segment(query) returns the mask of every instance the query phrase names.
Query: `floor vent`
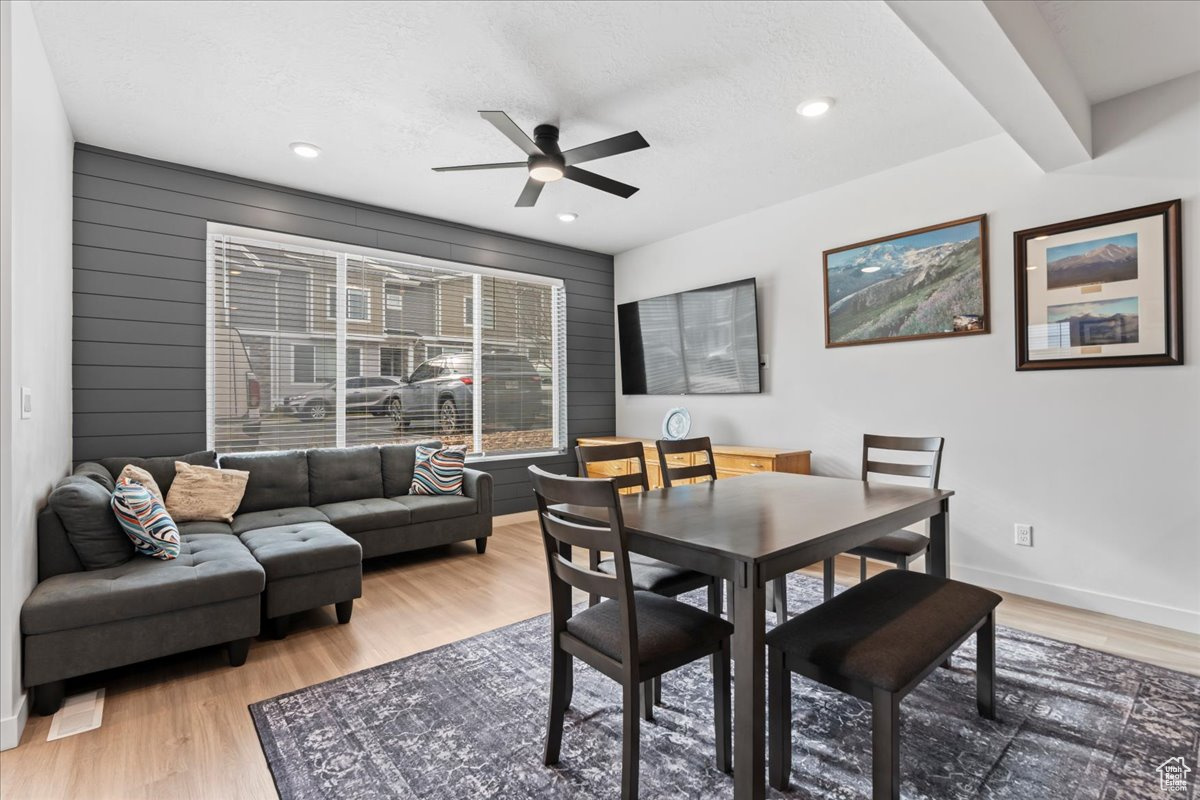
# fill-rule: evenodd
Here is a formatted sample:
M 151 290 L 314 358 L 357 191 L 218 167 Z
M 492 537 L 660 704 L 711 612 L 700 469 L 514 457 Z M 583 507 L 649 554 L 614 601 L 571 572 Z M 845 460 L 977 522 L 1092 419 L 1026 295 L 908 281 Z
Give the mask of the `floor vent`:
M 104 705 L 105 689 L 100 689 L 72 696 L 66 699 L 62 707 L 53 716 L 47 741 L 52 741 L 99 728 L 101 724 Z

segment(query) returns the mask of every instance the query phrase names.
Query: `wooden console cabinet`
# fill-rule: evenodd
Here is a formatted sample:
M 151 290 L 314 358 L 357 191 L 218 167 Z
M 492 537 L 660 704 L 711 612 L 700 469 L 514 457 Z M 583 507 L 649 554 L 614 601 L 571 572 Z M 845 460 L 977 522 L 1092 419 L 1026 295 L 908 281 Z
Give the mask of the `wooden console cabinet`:
M 771 448 L 713 444 L 713 452 L 718 479 L 764 472 L 782 472 L 809 474 L 811 450 L 785 450 Z M 582 438 L 577 439 L 578 446 L 590 446 L 634 442 L 643 444 L 649 483 L 652 489 L 661 488 L 663 484 L 655 440 L 626 437 L 607 436 Z M 604 477 L 638 471 L 635 462 L 631 460 L 592 464 L 590 477 Z M 668 456 L 672 465 L 683 466 L 704 461 L 704 454 L 683 454 Z

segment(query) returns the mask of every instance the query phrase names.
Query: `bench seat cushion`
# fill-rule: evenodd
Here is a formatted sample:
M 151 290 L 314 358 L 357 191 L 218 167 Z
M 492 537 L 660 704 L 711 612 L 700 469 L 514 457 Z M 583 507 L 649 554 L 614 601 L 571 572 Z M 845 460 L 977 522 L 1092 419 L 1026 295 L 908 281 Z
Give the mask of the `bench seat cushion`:
M 409 509 L 399 503 L 383 498 L 365 498 L 321 505 L 317 509 L 325 515 L 334 526 L 347 533 L 358 533 L 364 531 L 399 527 L 410 523 L 411 517 Z
M 478 510 L 478 502 L 475 498 L 458 495 L 402 495 L 392 498 L 393 501 L 404 506 L 411 514 L 412 523 L 430 522 L 474 515 Z
M 251 530 L 306 523 L 319 522 L 329 522 L 328 517 L 317 509 L 306 506 L 300 506 L 258 511 L 236 515 L 231 526 L 232 532 L 239 535 Z
M 362 558 L 361 546 L 353 539 L 326 522 L 316 522 L 280 526 L 249 531 L 240 535 L 241 541 L 264 568 L 269 581 L 319 573 L 359 565 Z
M 103 569 L 57 575 L 38 584 L 22 608 L 21 627 L 25 635 L 42 634 L 149 616 L 257 595 L 263 591 L 265 580 L 263 569 L 243 544 L 235 537 L 216 534 L 181 534 L 180 555 L 174 560 L 162 561 L 138 555 L 123 564 Z
M 766 637 L 768 646 L 783 649 L 789 670 L 799 663 L 807 663 L 841 676 L 895 693 L 909 685 L 954 644 L 963 638 L 1001 602 L 1000 596 L 983 588 L 927 574 L 891 569 L 863 582 L 775 628 Z

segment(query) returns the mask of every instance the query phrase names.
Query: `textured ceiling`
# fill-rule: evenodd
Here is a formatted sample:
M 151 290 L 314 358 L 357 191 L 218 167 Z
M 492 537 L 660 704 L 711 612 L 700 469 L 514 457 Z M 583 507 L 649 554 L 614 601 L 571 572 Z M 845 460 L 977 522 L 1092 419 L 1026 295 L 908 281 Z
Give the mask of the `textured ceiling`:
M 1001 129 L 882 2 L 728 3 L 621 3 L 103 2 L 35 2 L 35 14 L 78 141 L 612 254 L 995 134 Z M 505 109 L 527 132 L 542 121 L 561 125 L 563 149 L 637 129 L 651 148 L 586 165 L 597 172 L 643 189 L 628 201 L 563 181 L 547 186 L 536 209 L 513 208 L 525 178 L 521 171 L 434 174 L 433 166 L 521 159 L 521 153 L 476 114 L 479 109 Z M 833 111 L 823 119 L 801 119 L 794 110 L 798 101 L 823 94 L 838 98 Z M 286 146 L 295 139 L 315 142 L 325 150 L 315 162 L 297 159 Z M 559 223 L 554 213 L 569 210 L 581 214 L 574 224 Z
M 1200 2 L 1191 0 L 1037 0 L 1036 4 L 1057 38 L 1089 101 L 1094 104 L 1200 70 Z

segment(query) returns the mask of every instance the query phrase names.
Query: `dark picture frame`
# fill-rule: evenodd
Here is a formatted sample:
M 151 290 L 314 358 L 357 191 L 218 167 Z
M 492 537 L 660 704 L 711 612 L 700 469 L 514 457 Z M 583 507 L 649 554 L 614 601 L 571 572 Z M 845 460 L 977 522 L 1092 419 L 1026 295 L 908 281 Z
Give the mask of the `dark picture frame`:
M 1181 200 L 1177 199 L 1013 232 L 1017 371 L 1183 365 L 1183 326 Z M 1120 354 L 1121 346 L 1132 344 L 1161 351 Z M 1153 330 L 1162 325 L 1162 347 L 1156 348 Z M 1031 354 L 1030 347 L 1043 347 L 1042 353 L 1060 352 L 1061 356 Z M 1148 329 L 1142 324 L 1148 310 L 1156 323 Z M 1031 307 L 1030 292 L 1038 292 L 1041 299 Z M 1095 229 L 1097 235 L 1089 239 L 1077 234 Z M 1060 245 L 1064 233 L 1077 242 Z
M 823 252 L 823 270 L 825 346 L 829 348 L 985 334 L 991 331 L 989 286 L 987 214 L 980 214 L 838 247 Z M 897 281 L 894 291 L 875 307 L 870 307 L 871 297 L 864 297 L 856 316 L 861 318 L 875 312 L 886 314 L 888 309 L 906 308 L 911 313 L 904 320 L 906 328 L 921 327 L 914 318 L 922 309 L 913 307 L 920 294 L 928 291 L 929 282 L 906 288 L 903 280 L 904 268 L 894 266 L 897 255 L 913 251 L 932 251 L 934 246 L 926 243 L 940 241 L 938 233 L 955 234 L 954 228 L 968 231 L 975 225 L 975 237 L 958 240 L 958 246 L 978 240 L 978 251 L 973 253 L 965 249 L 946 258 L 971 259 L 965 267 L 950 268 L 949 264 L 942 265 L 948 277 L 972 275 L 969 290 L 977 292 L 977 304 L 957 309 L 946 307 L 932 309 L 938 319 L 944 318 L 943 329 L 885 335 L 867 335 L 860 338 L 848 338 L 839 319 L 839 309 L 845 309 L 843 301 L 859 290 L 860 273 L 875 273 L 892 268 L 893 274 L 877 280 L 878 286 L 892 280 Z M 880 254 L 878 263 L 872 260 L 877 250 Z M 853 264 L 840 263 L 853 258 Z

